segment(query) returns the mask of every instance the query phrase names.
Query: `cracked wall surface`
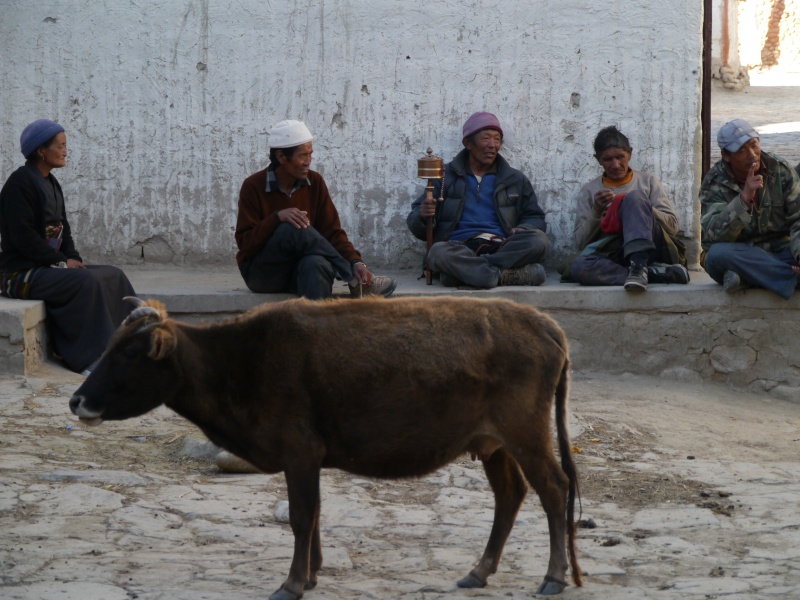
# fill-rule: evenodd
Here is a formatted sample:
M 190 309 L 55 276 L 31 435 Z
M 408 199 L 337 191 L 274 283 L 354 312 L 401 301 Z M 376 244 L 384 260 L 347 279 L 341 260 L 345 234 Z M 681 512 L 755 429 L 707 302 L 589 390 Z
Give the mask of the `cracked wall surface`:
M 755 392 L 769 392 L 777 397 L 797 401 L 800 396 L 800 357 L 797 352 L 797 340 L 800 336 L 796 307 L 766 309 L 722 306 L 718 308 L 696 308 L 683 311 L 659 310 L 632 310 L 625 312 L 603 312 L 548 309 L 548 313 L 555 318 L 564 329 L 570 341 L 571 356 L 575 369 L 653 375 L 681 381 L 712 381 Z
M 248 0 L 215 3 L 204 0 L 137 3 L 115 0 L 104 3 L 6 0 L 0 27 L 0 176 L 3 180 L 22 162 L 18 136 L 27 123 L 42 116 L 60 121 L 68 131 L 69 166 L 59 171 L 79 247 L 87 258 L 129 263 L 150 259 L 175 264 L 232 262 L 236 250 L 233 238 L 239 187 L 246 176 L 266 166 L 268 128 L 281 118 L 303 118 L 315 135 L 314 167 L 325 176 L 347 231 L 370 264 L 403 268 L 419 265 L 423 246 L 406 231 L 405 220 L 412 199 L 424 189 L 416 175 L 416 162 L 429 146 L 449 161 L 460 148 L 460 128 L 467 116 L 478 109 L 496 112 L 505 128 L 505 157 L 530 176 L 545 212 L 556 252 L 551 260 L 571 251 L 574 197 L 582 183 L 599 174 L 590 146 L 598 129 L 615 123 L 630 137 L 634 150 L 633 166 L 659 175 L 676 206 L 683 232 L 690 237 L 697 228 L 696 192 L 699 182 L 702 3 L 692 0 L 599 4 L 586 0 L 443 0 L 412 7 L 400 0 L 277 3 Z

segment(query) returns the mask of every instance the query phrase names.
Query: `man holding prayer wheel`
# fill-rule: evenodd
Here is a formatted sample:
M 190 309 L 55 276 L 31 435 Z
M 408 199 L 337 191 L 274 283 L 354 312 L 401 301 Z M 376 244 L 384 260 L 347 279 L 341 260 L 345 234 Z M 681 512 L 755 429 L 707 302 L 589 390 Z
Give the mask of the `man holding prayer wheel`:
M 446 166 L 443 179 L 435 180 L 433 195 L 423 193 L 413 204 L 406 224 L 417 239 L 426 240 L 428 221 L 434 218 L 433 243 L 427 255 L 427 266 L 438 275 L 442 284 L 450 287 L 465 286 L 486 289 L 502 285 L 540 285 L 545 279 L 544 261 L 550 245 L 546 232 L 545 214 L 539 206 L 529 179 L 518 170 L 511 167 L 499 153 L 503 140 L 503 130 L 496 116 L 487 112 L 478 112 L 469 117 L 462 129 L 464 149 Z M 444 194 L 440 193 L 444 181 Z M 441 203 L 435 199 L 443 196 Z

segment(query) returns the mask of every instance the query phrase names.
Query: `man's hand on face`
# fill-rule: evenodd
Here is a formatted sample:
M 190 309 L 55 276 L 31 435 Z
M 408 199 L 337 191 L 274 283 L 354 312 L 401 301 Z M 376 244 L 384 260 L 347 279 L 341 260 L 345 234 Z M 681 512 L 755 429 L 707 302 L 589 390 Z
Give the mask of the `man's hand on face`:
M 277 212 L 277 216 L 280 221 L 293 225 L 295 228 L 300 229 L 306 228 L 310 226 L 310 222 L 306 211 L 302 211 L 295 207 L 291 207 Z
M 747 175 L 744 188 L 741 194 L 742 201 L 750 208 L 754 206 L 758 190 L 763 189 L 763 176 L 755 174 L 757 163 L 753 162 L 751 165 Z

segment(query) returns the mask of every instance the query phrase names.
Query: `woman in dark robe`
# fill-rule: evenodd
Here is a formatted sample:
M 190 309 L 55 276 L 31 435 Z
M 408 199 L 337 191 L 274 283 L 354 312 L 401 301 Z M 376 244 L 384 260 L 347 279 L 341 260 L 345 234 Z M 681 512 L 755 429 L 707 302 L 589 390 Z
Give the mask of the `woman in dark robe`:
M 119 268 L 103 265 L 85 265 L 75 246 L 65 211 L 64 198 L 61 187 L 51 171 L 66 165 L 67 149 L 66 135 L 62 126 L 48 119 L 40 119 L 28 125 L 21 134 L 20 145 L 27 162 L 11 174 L 0 192 L 0 294 L 10 298 L 40 300 L 45 302 L 50 337 L 54 352 L 61 357 L 71 370 L 88 374 L 98 361 L 114 331 L 132 308 L 122 298 L 136 295 L 125 274 Z

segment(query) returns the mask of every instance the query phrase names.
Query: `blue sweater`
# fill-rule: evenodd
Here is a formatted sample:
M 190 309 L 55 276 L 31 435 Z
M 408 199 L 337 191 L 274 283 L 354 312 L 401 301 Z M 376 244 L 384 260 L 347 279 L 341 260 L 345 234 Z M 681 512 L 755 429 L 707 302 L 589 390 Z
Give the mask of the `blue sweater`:
M 493 198 L 497 178 L 495 173 L 488 173 L 484 175 L 479 183 L 476 177 L 470 173 L 466 177 L 467 186 L 463 210 L 460 218 L 449 239 L 462 241 L 469 239 L 481 233 L 488 233 L 502 237 L 506 235 L 498 220 Z

